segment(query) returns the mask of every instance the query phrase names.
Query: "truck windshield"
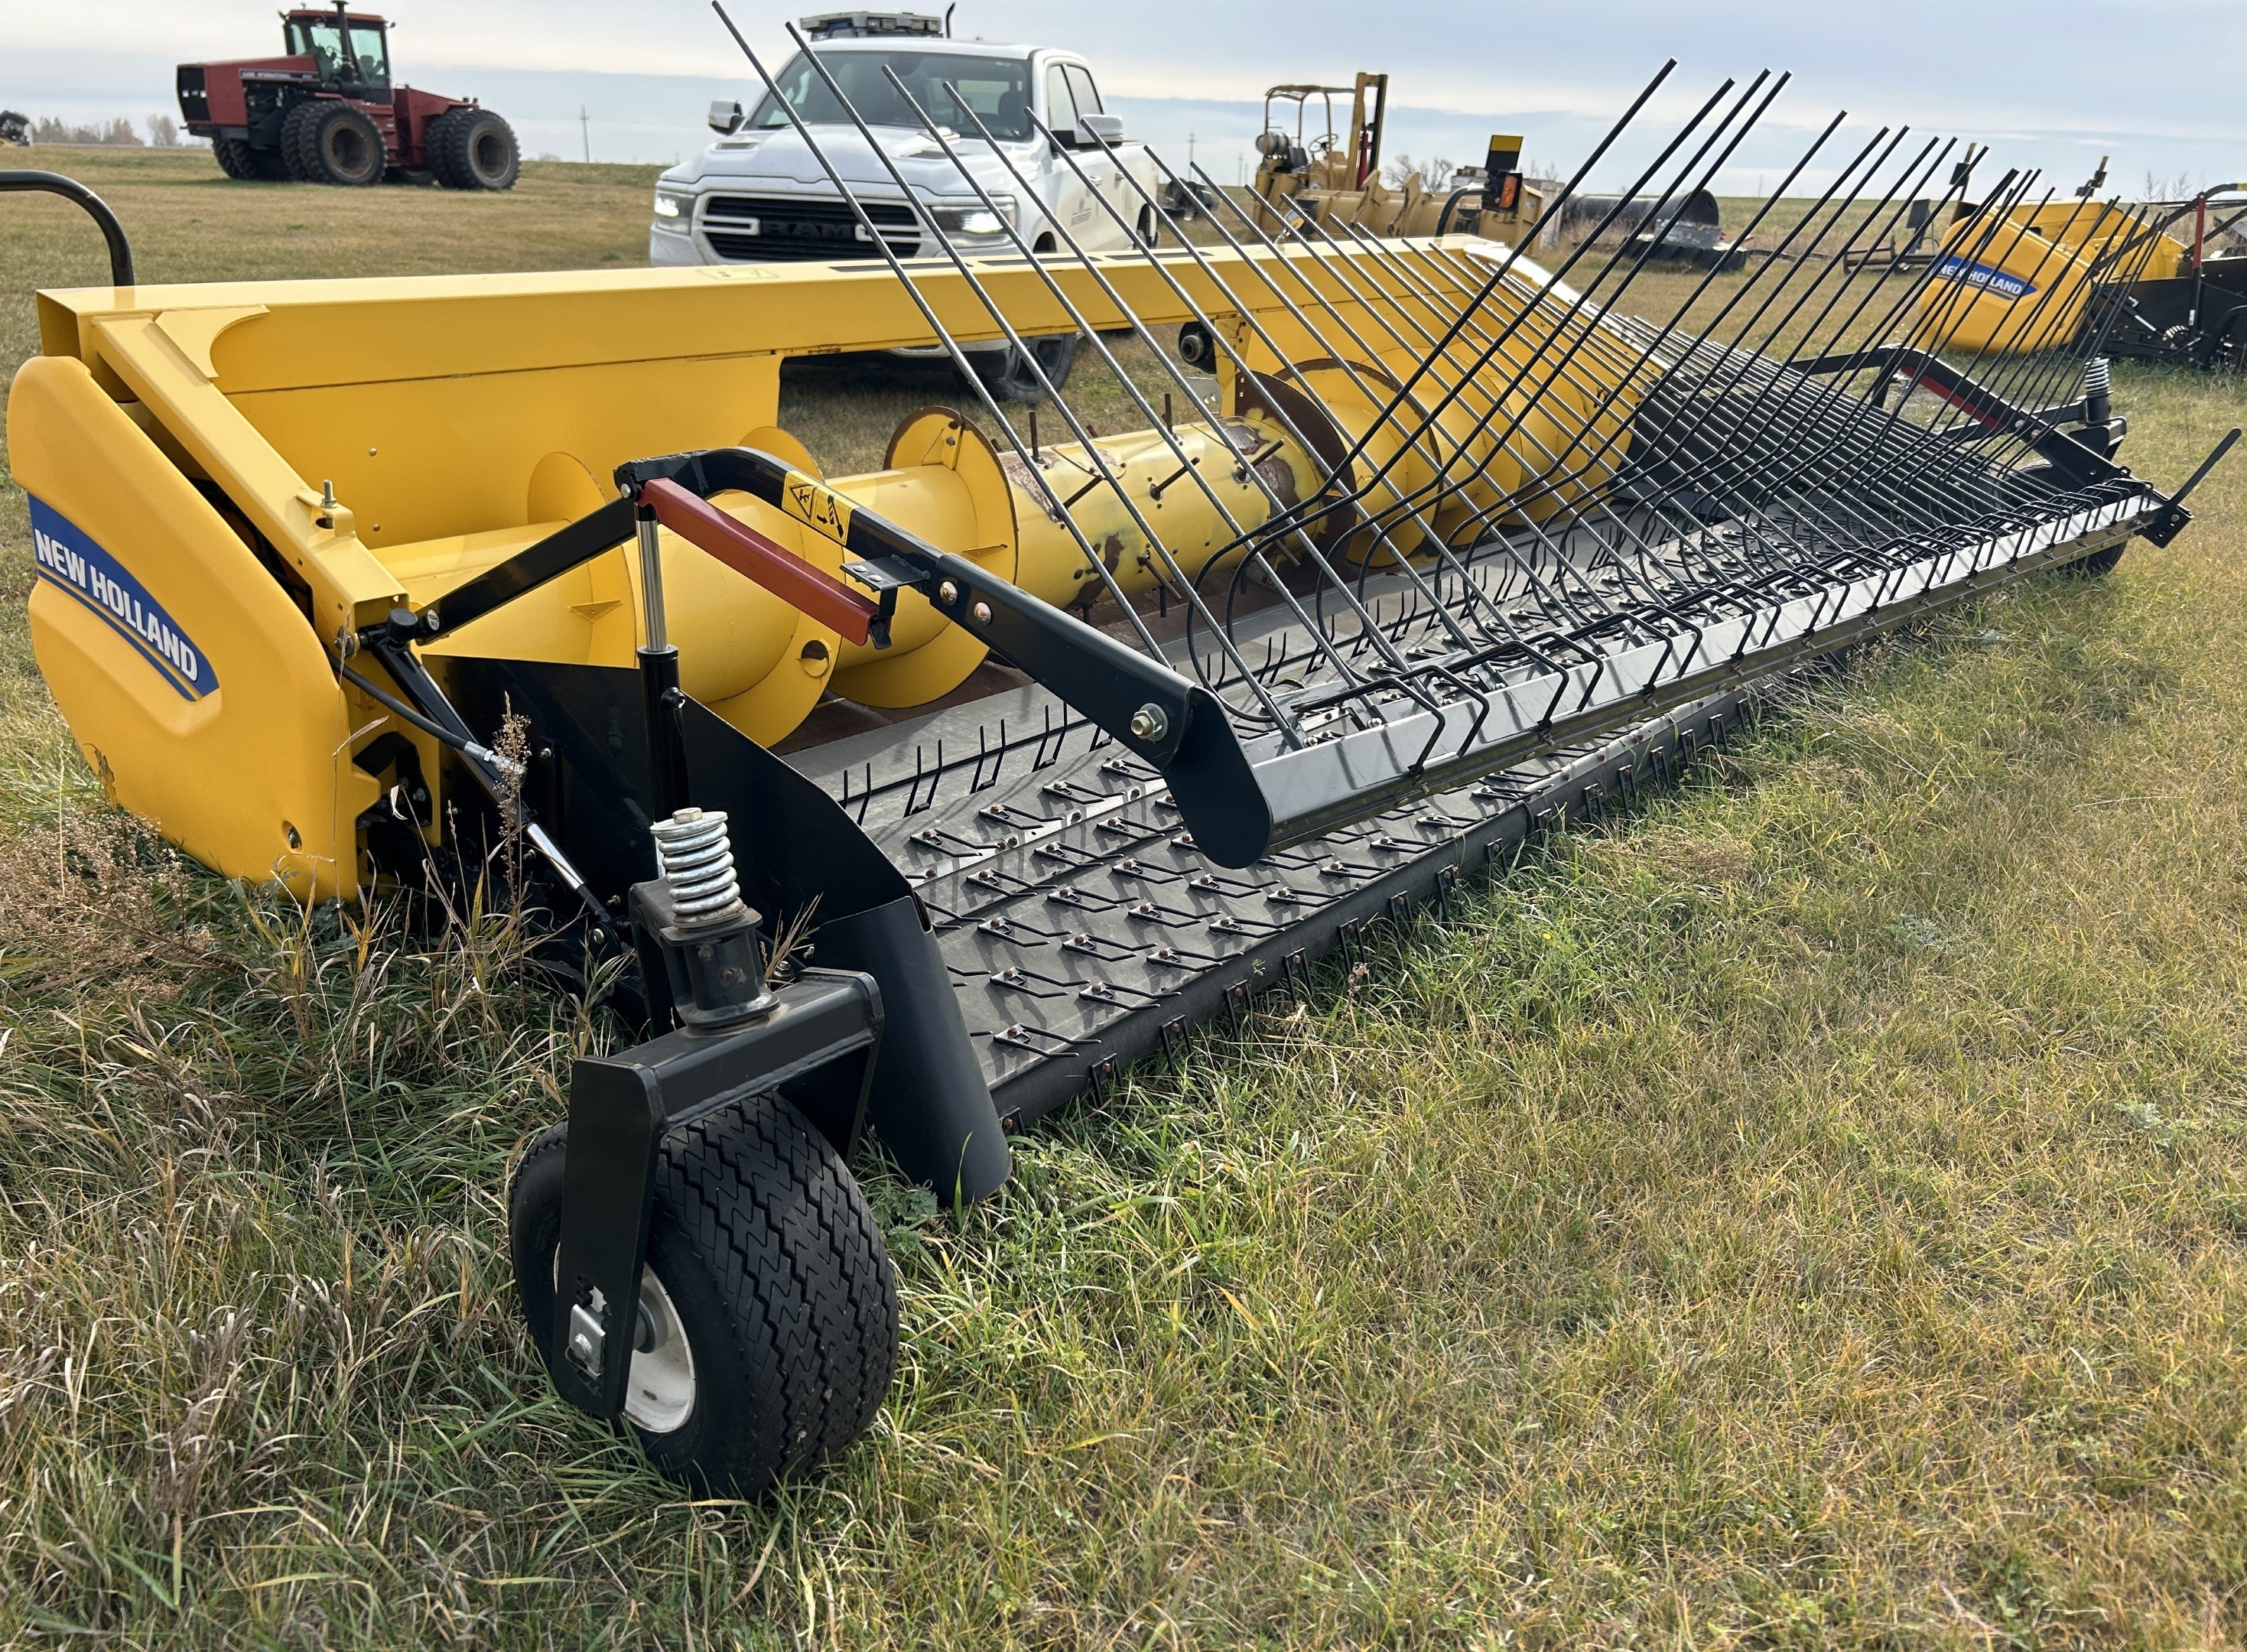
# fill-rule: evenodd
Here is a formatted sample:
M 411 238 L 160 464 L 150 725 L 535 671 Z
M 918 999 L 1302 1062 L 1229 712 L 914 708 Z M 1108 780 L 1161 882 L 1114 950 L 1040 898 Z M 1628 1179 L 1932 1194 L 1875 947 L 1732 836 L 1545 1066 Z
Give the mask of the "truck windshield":
M 944 87 L 950 81 L 966 105 L 998 140 L 1014 141 L 1030 137 L 1028 65 L 1021 60 L 935 52 L 850 51 L 822 53 L 822 63 L 860 117 L 869 124 L 920 127 L 921 122 L 884 72 L 891 68 L 933 120 L 971 136 L 978 135 L 974 122 L 966 119 Z M 805 55 L 799 54 L 775 78 L 788 105 L 806 123 L 847 123 L 849 119 Z M 751 127 L 767 130 L 789 125 L 788 113 L 768 93 L 750 119 Z

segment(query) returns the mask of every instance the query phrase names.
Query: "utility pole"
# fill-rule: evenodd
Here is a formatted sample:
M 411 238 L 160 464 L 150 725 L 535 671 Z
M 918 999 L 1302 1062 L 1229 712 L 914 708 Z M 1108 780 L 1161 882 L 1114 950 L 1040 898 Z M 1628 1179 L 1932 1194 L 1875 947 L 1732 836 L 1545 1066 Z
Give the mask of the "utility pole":
M 591 160 L 589 114 L 584 106 L 581 105 L 580 120 L 584 147 L 584 159 L 588 165 Z
M 1196 141 L 1196 134 L 1190 132 L 1189 136 L 1189 176 L 1192 173 L 1194 162 L 1194 154 Z

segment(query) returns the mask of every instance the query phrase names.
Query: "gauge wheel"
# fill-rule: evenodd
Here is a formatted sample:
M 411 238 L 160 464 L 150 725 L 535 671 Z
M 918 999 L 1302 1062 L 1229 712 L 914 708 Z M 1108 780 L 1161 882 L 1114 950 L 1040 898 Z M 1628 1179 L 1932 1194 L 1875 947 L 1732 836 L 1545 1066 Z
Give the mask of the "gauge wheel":
M 895 1275 L 861 1190 L 830 1143 L 785 1100 L 768 1096 L 672 1130 L 661 1151 L 624 1417 L 659 1471 L 696 1489 L 722 1495 L 759 1496 L 784 1477 L 838 1455 L 870 1425 L 887 1390 L 898 1358 L 898 1302 Z M 509 1202 L 511 1262 L 531 1339 L 550 1370 L 567 1125 L 539 1135 L 518 1167 Z

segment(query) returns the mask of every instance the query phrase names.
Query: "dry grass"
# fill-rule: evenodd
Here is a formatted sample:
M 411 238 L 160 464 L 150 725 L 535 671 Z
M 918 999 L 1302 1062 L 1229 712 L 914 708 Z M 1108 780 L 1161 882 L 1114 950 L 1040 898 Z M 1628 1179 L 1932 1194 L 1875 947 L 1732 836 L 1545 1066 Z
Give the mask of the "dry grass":
M 2247 1112 L 2242 1082 L 2247 716 L 2247 470 L 2210 482 L 2203 523 L 2166 553 L 2139 546 L 2107 583 L 2039 582 L 1821 685 L 1668 798 L 1530 853 L 1448 933 L 1422 929 L 1303 1007 L 1270 1002 L 1248 1034 L 1026 1137 L 1014 1184 L 955 1225 L 862 1165 L 892 1235 L 907 1299 L 902 1378 L 871 1438 L 768 1508 L 686 1503 L 620 1444 L 551 1399 L 513 1315 L 498 1193 L 517 1144 L 555 1112 L 566 1054 L 603 1033 L 508 973 L 504 918 L 471 913 L 434 945 L 220 888 L 102 816 L 30 666 L 20 616 L 0 624 L 0 832 L 10 885 L 0 966 L 0 1637 L 151 1645 L 2210 1647 L 2246 1641 Z M 452 236 L 457 197 L 227 191 L 165 174 L 103 175 L 160 274 L 250 268 L 261 237 L 214 229 L 221 213 L 333 219 L 370 200 L 400 222 L 335 230 L 302 267 L 372 267 L 413 224 Z M 2141 464 L 2173 479 L 2238 415 L 2234 385 L 2133 372 L 2121 385 Z M 589 260 L 638 228 L 641 181 L 577 187 L 538 177 L 507 211 L 536 260 Z M 0 242 L 0 349 L 27 348 L 26 285 L 58 272 L 59 227 Z M 8 497 L 0 542 L 22 590 L 22 502 Z M 481 231 L 455 243 L 479 264 L 510 251 Z

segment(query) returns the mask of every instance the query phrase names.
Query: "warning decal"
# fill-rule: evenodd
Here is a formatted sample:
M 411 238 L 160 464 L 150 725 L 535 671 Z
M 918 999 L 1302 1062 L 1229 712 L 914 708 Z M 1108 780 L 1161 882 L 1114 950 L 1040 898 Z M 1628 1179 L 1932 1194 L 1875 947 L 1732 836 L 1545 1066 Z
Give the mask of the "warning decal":
M 852 502 L 831 491 L 812 477 L 792 469 L 788 472 L 782 485 L 782 504 L 786 514 L 805 523 L 837 543 L 846 543 L 853 509 Z

